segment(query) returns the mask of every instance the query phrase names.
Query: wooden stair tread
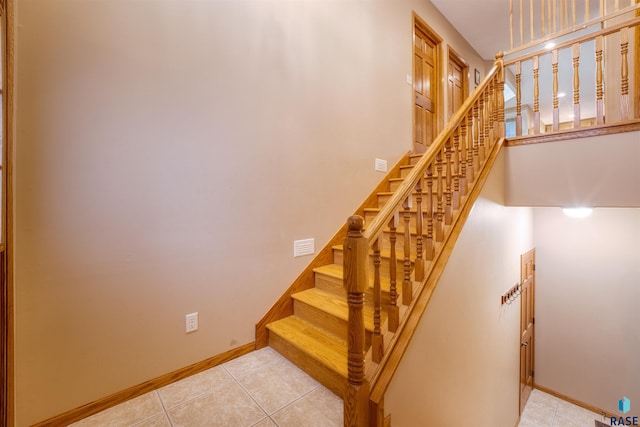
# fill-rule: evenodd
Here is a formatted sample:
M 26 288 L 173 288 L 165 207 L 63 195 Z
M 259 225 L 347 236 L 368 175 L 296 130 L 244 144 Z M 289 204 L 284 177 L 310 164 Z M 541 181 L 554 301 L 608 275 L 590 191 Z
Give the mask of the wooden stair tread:
M 396 248 L 396 260 L 399 262 L 404 259 L 404 254 L 402 253 L 403 249 L 402 249 L 399 244 Z M 380 258 L 391 258 L 391 249 L 386 249 L 382 248 L 384 249 L 380 249 Z M 331 248 L 336 251 L 344 251 L 342 245 L 336 245 Z M 369 249 L 369 255 L 373 255 L 373 249 Z M 412 256 L 411 265 L 413 265 L 414 261 Z
M 267 327 L 270 331 L 278 335 L 295 347 L 331 370 L 337 373 L 344 378 L 347 378 L 347 355 L 348 351 L 346 341 L 327 333 L 312 324 L 301 319 L 296 316 L 290 316 L 283 319 L 268 324 Z
M 294 299 L 301 302 L 319 309 L 330 315 L 348 323 L 348 304 L 346 298 L 342 296 L 316 288 L 312 288 L 292 295 Z M 372 307 L 364 306 L 363 309 L 365 320 L 365 329 L 371 332 L 374 330 L 373 317 L 374 311 Z M 386 318 L 386 312 L 381 313 L 383 323 Z
M 330 264 L 313 269 L 315 273 L 321 274 L 341 280 L 344 278 L 343 273 L 343 266 L 338 264 Z M 390 278 L 385 275 L 381 275 L 380 281 L 380 285 L 382 292 L 389 292 L 390 288 Z M 369 276 L 369 287 L 373 289 L 373 283 L 374 279 L 372 273 Z M 397 285 L 398 288 L 397 291 L 399 295 L 401 292 L 401 280 L 398 280 Z

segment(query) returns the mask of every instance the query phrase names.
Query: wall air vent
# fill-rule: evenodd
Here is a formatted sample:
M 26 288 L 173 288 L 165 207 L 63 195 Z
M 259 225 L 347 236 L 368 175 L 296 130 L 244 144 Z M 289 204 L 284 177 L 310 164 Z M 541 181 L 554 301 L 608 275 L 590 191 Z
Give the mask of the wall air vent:
M 313 237 L 309 239 L 299 240 L 294 241 L 294 257 L 296 257 L 313 254 L 315 251 L 315 242 Z
M 387 161 L 385 160 L 375 158 L 375 171 L 383 172 L 387 172 Z

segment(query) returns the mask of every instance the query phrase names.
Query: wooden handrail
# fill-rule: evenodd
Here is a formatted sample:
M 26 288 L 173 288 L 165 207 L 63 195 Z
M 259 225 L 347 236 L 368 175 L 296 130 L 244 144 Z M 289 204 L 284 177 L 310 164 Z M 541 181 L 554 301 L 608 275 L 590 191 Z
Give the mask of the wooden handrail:
M 433 163 L 438 152 L 446 141 L 450 138 L 461 120 L 465 117 L 469 110 L 487 87 L 492 78 L 494 78 L 498 70 L 498 65 L 494 65 L 486 77 L 459 109 L 431 145 L 400 186 L 394 193 L 379 213 L 364 231 L 364 237 L 371 241 L 378 238 L 387 224 L 394 215 L 396 210 L 409 195 L 412 191 L 420 177 L 424 174 L 427 165 Z
M 640 17 L 636 17 L 626 21 L 582 36 L 559 43 L 553 47 L 554 50 L 561 50 L 570 46 L 576 43 L 580 44 L 594 39 L 599 36 L 606 36 L 619 31 L 625 27 L 632 27 L 640 24 Z M 516 57 L 511 57 L 504 60 L 504 67 L 517 63 L 516 62 L 527 60 L 535 56 L 542 56 L 550 53 L 550 49 L 541 49 L 539 50 Z M 640 9 L 640 3 L 632 9 Z M 537 45 L 541 43 L 536 43 Z
M 414 166 L 365 230 L 363 217 L 351 216 L 348 221 L 349 234 L 344 241 L 343 250 L 344 288 L 348 296 L 348 375 L 344 397 L 344 426 L 380 425 L 382 413 L 381 401 L 391 376 L 404 352 L 418 320 L 427 304 L 424 299 L 426 284 L 435 281 L 444 267 L 450 248 L 470 210 L 470 205 L 479 192 L 478 187 L 486 178 L 488 165 L 492 164 L 504 138 L 504 87 L 503 56 L 500 52 L 496 57 L 495 65 L 480 85 L 464 103 Z M 369 269 L 373 270 L 373 331 L 370 341 L 366 337 L 363 305 L 369 284 Z M 389 244 L 389 266 L 385 274 L 389 275 L 389 298 L 386 307 L 381 304 L 381 247 Z M 402 238 L 401 253 L 396 255 L 396 226 L 404 228 L 398 235 Z M 398 307 L 398 272 L 402 278 L 401 303 L 402 307 Z M 385 325 L 381 324 L 383 308 L 388 316 Z M 423 214 L 427 219 L 426 232 L 423 227 Z M 371 343 L 370 350 L 363 348 L 366 341 Z M 381 239 L 384 231 L 389 234 L 387 240 Z M 375 385 L 376 395 L 370 394 Z M 397 224 L 398 214 L 403 219 Z

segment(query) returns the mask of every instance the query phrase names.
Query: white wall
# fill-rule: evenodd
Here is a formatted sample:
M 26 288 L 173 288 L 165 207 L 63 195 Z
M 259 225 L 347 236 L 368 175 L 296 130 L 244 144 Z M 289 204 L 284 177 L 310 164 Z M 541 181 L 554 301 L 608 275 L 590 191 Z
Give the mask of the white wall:
M 546 143 L 507 147 L 506 203 L 510 206 L 565 206 L 636 207 L 640 205 L 640 131 Z
M 466 425 L 489 426 L 513 426 L 518 418 L 519 368 L 519 303 L 501 306 L 500 296 L 520 280 L 520 255 L 533 247 L 532 213 L 530 208 L 510 208 L 504 206 L 504 154 L 501 154 L 489 178 L 466 223 L 439 283 L 385 397 L 385 412 L 390 413 L 393 427 L 434 426 L 442 427 Z
M 610 208 L 594 209 L 592 216 L 585 219 L 572 219 L 564 215 L 560 208 L 535 208 L 534 213 L 534 230 L 536 249 L 536 348 L 535 363 L 536 383 L 570 397 L 616 414 L 618 402 L 624 395 L 634 402 L 640 402 L 640 277 L 640 209 L 622 209 Z
M 16 389 L 18 426 L 28 425 L 252 341 L 255 324 L 310 260 L 292 257 L 292 240 L 313 237 L 321 248 L 382 177 L 372 170 L 375 156 L 393 163 L 411 147 L 412 91 L 405 78 L 412 68 L 412 13 L 413 9 L 474 68 L 484 69 L 484 63 L 429 2 L 418 0 L 386 1 L 217 1 L 17 0 L 17 18 L 16 244 Z M 184 314 L 200 312 L 200 332 L 184 335 Z

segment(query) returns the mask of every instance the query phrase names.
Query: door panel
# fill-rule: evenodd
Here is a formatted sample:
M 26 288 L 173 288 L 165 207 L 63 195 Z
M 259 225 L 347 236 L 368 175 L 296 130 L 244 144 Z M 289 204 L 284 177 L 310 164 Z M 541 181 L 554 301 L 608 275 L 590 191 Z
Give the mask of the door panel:
M 427 35 L 428 34 L 417 24 L 414 28 L 414 63 L 413 78 L 414 100 L 414 149 L 417 153 L 425 151 L 427 146 L 431 144 L 436 135 L 436 86 L 436 75 L 437 41 Z
M 468 94 L 468 72 L 469 68 L 464 59 L 457 54 L 453 49 L 449 48 L 448 63 L 447 90 L 448 110 L 447 108 L 448 118 L 452 117 L 462 105 Z
M 520 347 L 520 413 L 522 413 L 524 407 L 534 385 L 534 357 L 535 353 L 534 349 L 535 343 L 534 335 L 535 329 L 535 250 L 531 250 L 521 256 L 521 276 L 520 311 L 521 317 L 520 328 L 521 332 Z

